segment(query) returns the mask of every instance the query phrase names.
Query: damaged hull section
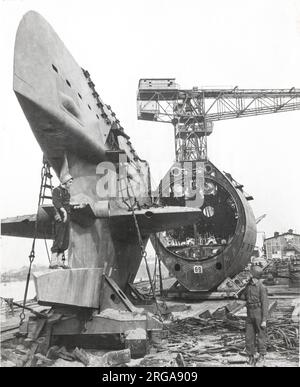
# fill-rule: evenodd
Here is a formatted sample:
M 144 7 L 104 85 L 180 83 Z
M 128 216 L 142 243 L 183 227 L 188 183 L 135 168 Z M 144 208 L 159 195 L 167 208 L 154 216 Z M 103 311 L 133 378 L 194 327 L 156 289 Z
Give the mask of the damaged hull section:
M 169 271 L 185 289 L 191 292 L 204 291 L 210 291 L 214 289 L 225 279 L 239 273 L 248 263 L 252 254 L 256 240 L 256 227 L 255 218 L 241 185 L 237 184 L 229 174 L 225 175 L 218 170 L 209 160 L 205 165 L 204 200 L 198 220 L 193 225 L 180 227 L 164 232 L 158 233 L 151 237 L 157 253 Z M 184 199 L 171 197 L 159 199 L 165 204 L 179 204 L 184 205 Z

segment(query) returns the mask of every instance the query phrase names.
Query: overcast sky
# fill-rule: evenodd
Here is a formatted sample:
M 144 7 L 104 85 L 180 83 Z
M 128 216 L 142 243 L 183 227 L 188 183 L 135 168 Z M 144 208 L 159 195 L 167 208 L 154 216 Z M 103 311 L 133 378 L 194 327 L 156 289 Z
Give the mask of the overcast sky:
M 200 87 L 281 88 L 300 87 L 300 3 L 296 0 L 194 0 L 139 0 L 133 1 L 111 0 L 107 1 L 2 0 L 0 4 L 1 79 L 1 217 L 35 213 L 37 204 L 42 154 L 12 90 L 13 52 L 16 31 L 23 14 L 34 9 L 48 20 L 79 64 L 89 70 L 97 90 L 104 102 L 111 105 L 131 139 L 134 147 L 140 156 L 150 162 L 154 184 L 158 182 L 174 160 L 174 148 L 173 129 L 171 125 L 138 121 L 136 117 L 136 97 L 139 78 L 174 77 L 182 88 Z M 251 202 L 256 218 L 265 213 L 267 217 L 258 225 L 258 231 L 264 231 L 268 237 L 275 231 L 284 232 L 291 228 L 300 233 L 300 178 L 299 174 L 300 148 L 300 111 L 217 122 L 208 142 L 209 159 L 220 169 L 231 173 L 256 200 Z M 31 241 L 2 236 L 2 255 L 1 264 L 4 269 L 27 264 Z M 37 263 L 47 263 L 42 241 L 38 246 Z

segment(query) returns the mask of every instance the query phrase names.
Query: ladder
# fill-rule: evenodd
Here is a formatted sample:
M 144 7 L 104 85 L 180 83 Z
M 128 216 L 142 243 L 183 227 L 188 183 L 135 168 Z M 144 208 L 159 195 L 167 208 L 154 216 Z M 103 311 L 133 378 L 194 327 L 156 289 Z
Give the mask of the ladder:
M 39 200 L 38 204 L 39 206 L 43 204 L 45 200 L 52 200 L 52 194 L 53 188 L 52 179 L 53 175 L 51 174 L 50 165 L 48 161 L 44 158 L 43 159 L 43 166 L 41 172 L 41 183 L 40 187 Z

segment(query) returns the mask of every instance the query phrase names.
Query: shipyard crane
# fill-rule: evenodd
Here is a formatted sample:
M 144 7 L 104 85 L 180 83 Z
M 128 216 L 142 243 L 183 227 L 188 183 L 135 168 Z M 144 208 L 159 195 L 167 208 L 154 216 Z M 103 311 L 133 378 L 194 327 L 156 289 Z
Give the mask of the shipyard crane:
M 207 148 L 207 137 L 212 133 L 214 121 L 290 111 L 300 109 L 300 89 L 273 89 L 203 88 L 181 89 L 174 78 L 148 79 L 140 79 L 137 100 L 138 119 L 164 123 L 171 123 L 174 127 L 176 161 L 160 182 L 156 193 L 158 203 L 164 205 L 179 205 L 199 208 L 201 212 L 194 226 L 185 226 L 163 233 L 157 233 L 151 239 L 156 252 L 169 271 L 177 280 L 176 285 L 167 290 L 168 296 L 183 297 L 200 299 L 213 290 L 230 292 L 234 289 L 227 286 L 228 278 L 232 278 L 243 270 L 251 258 L 255 246 L 257 233 L 256 225 L 265 215 L 256 220 L 248 202 L 254 198 L 244 191 L 243 185 L 236 181 L 230 173 L 222 172 L 208 159 Z
M 175 152 L 177 161 L 207 161 L 207 137 L 212 133 L 214 121 L 290 111 L 300 109 L 300 90 L 293 87 L 289 89 L 239 89 L 238 87 L 222 89 L 204 88 L 181 89 L 173 77 L 166 79 L 140 79 L 137 99 L 138 119 L 173 124 L 175 137 Z

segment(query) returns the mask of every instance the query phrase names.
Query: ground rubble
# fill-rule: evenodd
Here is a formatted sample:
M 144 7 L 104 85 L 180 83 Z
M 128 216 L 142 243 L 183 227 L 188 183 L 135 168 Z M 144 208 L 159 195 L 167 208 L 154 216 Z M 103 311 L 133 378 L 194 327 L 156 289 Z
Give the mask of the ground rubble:
M 185 366 L 232 366 L 236 365 L 241 366 L 247 366 L 247 354 L 245 348 L 245 340 L 244 336 L 245 324 L 245 320 L 239 317 L 238 318 L 227 314 L 221 319 L 213 316 L 208 318 L 192 317 L 182 320 L 172 322 L 169 326 L 169 336 L 168 341 L 155 346 L 158 352 L 181 353 L 184 360 Z M 294 366 L 298 365 L 299 357 L 299 336 L 297 324 L 290 321 L 287 317 L 281 318 L 275 317 L 269 320 L 268 329 L 268 352 L 266 358 L 266 366 Z
M 45 355 L 36 352 L 37 344 L 28 340 L 16 339 L 2 343 L 1 355 L 2 359 L 2 367 L 122 367 L 205 367 L 248 366 L 244 335 L 246 314 L 244 304 L 238 301 L 234 301 L 217 309 L 212 313 L 208 310 L 200 312 L 192 311 L 189 306 L 184 306 L 166 309 L 164 315 L 164 333 L 161 339 L 152 341 L 148 347 L 146 356 L 136 359 L 132 358 L 129 348 L 112 351 L 100 351 L 77 348 L 68 349 L 64 347 L 51 346 Z M 299 323 L 292 320 L 292 306 L 283 303 L 279 306 L 276 301 L 269 307 L 273 309 L 267 325 L 268 338 L 266 366 L 273 366 L 282 367 L 297 366 L 299 361 Z

